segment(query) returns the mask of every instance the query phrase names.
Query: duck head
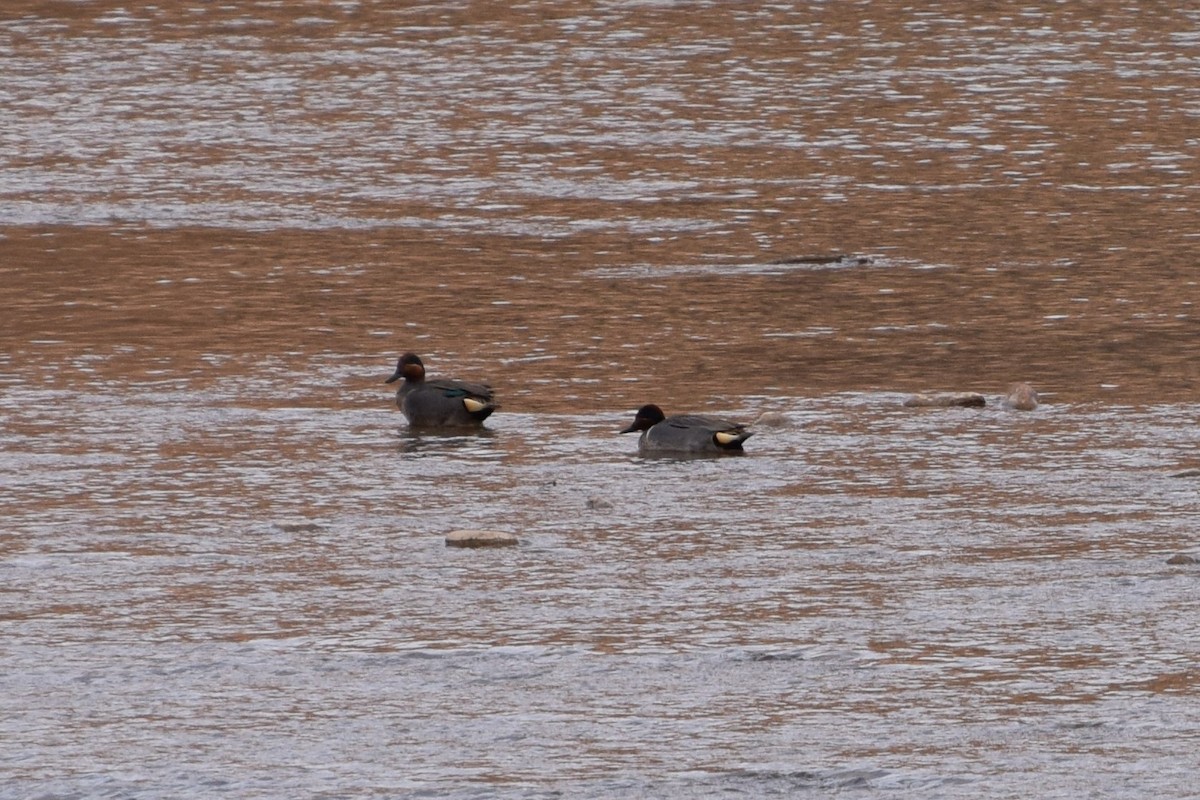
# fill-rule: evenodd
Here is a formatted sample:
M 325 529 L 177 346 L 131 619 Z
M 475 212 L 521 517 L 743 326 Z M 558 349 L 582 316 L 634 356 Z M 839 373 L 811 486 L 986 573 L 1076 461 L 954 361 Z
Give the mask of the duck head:
M 656 405 L 652 404 L 648 404 L 641 407 L 636 413 L 633 423 L 628 427 L 619 432 L 626 433 L 647 430 L 665 419 L 664 412 Z
M 403 377 L 406 381 L 419 382 L 424 380 L 425 370 L 423 363 L 419 357 L 412 353 L 405 353 L 398 361 L 395 373 L 384 382 L 391 383 Z

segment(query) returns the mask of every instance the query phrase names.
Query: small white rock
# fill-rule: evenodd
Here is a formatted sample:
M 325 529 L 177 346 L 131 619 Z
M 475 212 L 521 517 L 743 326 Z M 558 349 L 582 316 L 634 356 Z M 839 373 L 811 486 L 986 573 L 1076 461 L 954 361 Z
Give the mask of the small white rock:
M 463 529 L 452 531 L 446 535 L 445 542 L 447 546 L 465 548 L 516 546 L 520 542 L 515 534 L 500 531 Z

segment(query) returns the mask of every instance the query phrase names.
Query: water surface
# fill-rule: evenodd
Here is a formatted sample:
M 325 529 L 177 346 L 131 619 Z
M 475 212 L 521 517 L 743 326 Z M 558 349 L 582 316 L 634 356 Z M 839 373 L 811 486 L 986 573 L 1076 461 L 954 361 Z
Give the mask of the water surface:
M 10 2 L 0 14 L 4 120 L 0 136 L 0 661 L 0 796 L 728 797 L 917 794 L 934 797 L 1192 797 L 1197 761 L 1196 566 L 1166 560 L 1194 550 L 1196 478 L 1171 477 L 1197 465 L 1196 168 L 1200 26 L 1196 11 L 1154 5 L 866 4 L 575 3 L 378 5 L 352 2 L 138 7 L 100 0 L 83 3 Z M 409 434 L 383 381 L 401 351 L 419 351 L 433 373 L 491 380 L 504 404 L 481 436 Z M 640 460 L 633 439 L 616 435 L 643 402 L 752 421 L 769 412 L 741 458 Z M 993 402 L 1011 381 L 1031 381 L 1044 399 L 1037 411 L 903 408 L 909 391 L 981 391 Z M 518 548 L 448 550 L 443 535 L 464 526 L 516 531 Z

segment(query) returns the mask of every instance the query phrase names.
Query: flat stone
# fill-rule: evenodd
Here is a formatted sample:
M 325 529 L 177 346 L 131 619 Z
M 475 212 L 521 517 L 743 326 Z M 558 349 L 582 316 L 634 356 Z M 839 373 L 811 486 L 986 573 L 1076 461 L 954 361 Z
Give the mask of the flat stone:
M 939 408 L 956 407 L 984 407 L 986 403 L 984 396 L 978 393 L 964 392 L 954 392 L 952 393 L 942 393 L 920 394 L 911 396 L 904 401 L 903 405 L 907 407 L 935 407 Z
M 452 531 L 445 536 L 445 544 L 450 547 L 470 548 L 514 546 L 519 544 L 519 538 L 514 534 L 500 531 L 463 529 Z
M 316 523 L 305 521 L 296 521 L 294 522 L 281 522 L 275 523 L 275 527 L 282 532 L 290 533 L 316 532 L 322 530 L 321 526 Z

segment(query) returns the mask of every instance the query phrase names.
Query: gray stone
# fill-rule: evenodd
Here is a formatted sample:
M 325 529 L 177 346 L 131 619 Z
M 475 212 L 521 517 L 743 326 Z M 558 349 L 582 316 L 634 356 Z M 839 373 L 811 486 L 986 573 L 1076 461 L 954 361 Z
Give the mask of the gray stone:
M 274 525 L 279 530 L 286 533 L 295 533 L 316 532 L 322 530 L 321 526 L 316 523 L 304 521 L 298 521 L 294 522 L 279 522 Z
M 1038 407 L 1039 399 L 1036 391 L 1028 383 L 1018 383 L 1011 386 L 1008 393 L 1001 401 L 1002 407 L 1010 410 L 1031 411 Z
M 978 393 L 964 392 L 954 392 L 952 393 L 941 393 L 919 394 L 911 396 L 904 401 L 903 405 L 907 407 L 930 407 L 937 408 L 960 407 L 983 407 L 987 404 L 984 396 Z
M 476 530 L 465 529 L 452 531 L 445 536 L 445 544 L 450 547 L 471 548 L 514 546 L 519 544 L 519 538 L 514 534 L 500 531 L 488 530 Z

